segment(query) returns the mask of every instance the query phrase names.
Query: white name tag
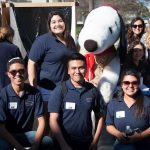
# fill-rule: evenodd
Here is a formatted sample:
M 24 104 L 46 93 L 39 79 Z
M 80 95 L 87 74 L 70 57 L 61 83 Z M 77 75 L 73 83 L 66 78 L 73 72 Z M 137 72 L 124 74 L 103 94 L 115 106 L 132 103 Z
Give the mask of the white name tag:
M 17 102 L 10 102 L 9 105 L 9 109 L 17 109 Z
M 116 118 L 124 118 L 125 116 L 125 111 L 120 111 L 116 112 Z
M 75 103 L 70 102 L 66 102 L 66 104 L 65 108 L 68 109 L 75 109 Z

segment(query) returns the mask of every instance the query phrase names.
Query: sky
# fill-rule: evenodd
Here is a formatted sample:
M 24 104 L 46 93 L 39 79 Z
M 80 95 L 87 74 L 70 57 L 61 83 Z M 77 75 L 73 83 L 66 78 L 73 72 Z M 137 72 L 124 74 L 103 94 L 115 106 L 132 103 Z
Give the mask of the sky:
M 147 7 L 150 9 L 150 0 L 138 0 L 141 2 Z

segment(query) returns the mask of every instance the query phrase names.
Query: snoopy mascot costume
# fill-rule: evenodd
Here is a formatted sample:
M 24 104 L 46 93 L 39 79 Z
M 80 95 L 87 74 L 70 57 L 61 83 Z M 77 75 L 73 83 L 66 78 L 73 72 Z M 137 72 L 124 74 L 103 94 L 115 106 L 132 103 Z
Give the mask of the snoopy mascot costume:
M 123 63 L 126 54 L 125 29 L 122 18 L 119 14 L 116 9 L 115 9 L 109 5 L 104 5 L 92 10 L 88 15 L 84 23 L 84 25 L 79 34 L 78 41 L 80 48 L 80 53 L 84 55 L 86 57 L 87 63 L 87 72 L 90 77 L 93 77 L 90 79 L 86 79 L 88 80 L 97 86 L 101 93 L 106 104 L 112 99 L 114 92 L 116 89 L 119 78 L 121 67 L 121 63 Z M 116 47 L 115 43 L 118 43 Z

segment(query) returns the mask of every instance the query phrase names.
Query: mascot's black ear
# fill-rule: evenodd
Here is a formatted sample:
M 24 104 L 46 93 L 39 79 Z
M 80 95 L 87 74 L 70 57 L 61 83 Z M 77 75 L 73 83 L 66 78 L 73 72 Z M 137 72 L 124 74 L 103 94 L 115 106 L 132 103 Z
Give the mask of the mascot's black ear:
M 127 43 L 125 33 L 125 27 L 122 17 L 121 18 L 120 14 L 118 14 L 120 18 L 121 28 L 120 37 L 120 41 L 118 46 L 117 51 L 119 54 L 120 59 L 120 63 L 123 64 L 125 61 L 126 56 L 127 52 Z

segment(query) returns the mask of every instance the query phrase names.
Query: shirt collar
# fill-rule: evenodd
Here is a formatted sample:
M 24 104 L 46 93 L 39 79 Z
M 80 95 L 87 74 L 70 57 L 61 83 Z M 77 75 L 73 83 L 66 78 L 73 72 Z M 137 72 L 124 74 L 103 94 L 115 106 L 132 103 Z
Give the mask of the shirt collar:
M 60 42 L 52 32 L 49 32 L 52 38 L 58 42 Z
M 17 96 L 17 95 L 14 90 L 12 86 L 12 84 L 10 84 L 6 87 L 9 94 L 9 96 Z M 24 84 L 24 94 L 22 95 L 23 97 L 25 93 L 26 94 L 30 93 L 29 92 L 27 86 L 27 84 Z
M 74 90 L 76 89 L 72 83 L 70 78 L 69 80 L 66 81 L 66 84 L 69 89 Z M 84 91 L 88 89 L 90 89 L 89 84 L 89 82 L 88 84 L 85 80 L 82 88 L 83 88 L 83 92 Z

